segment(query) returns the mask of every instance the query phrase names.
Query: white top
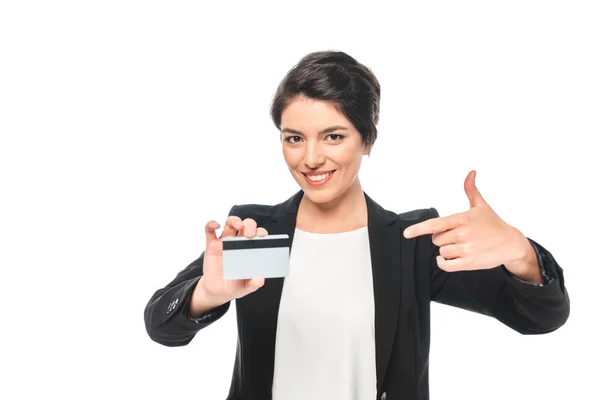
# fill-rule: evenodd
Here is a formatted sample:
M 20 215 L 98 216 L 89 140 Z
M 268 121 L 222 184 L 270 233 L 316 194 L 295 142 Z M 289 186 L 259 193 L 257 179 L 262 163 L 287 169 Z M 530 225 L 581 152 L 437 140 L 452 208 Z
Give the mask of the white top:
M 333 399 L 356 400 L 371 400 L 376 398 L 376 376 L 374 322 L 374 299 L 371 261 L 367 226 L 355 230 L 333 234 L 309 233 L 296 228 L 290 255 L 290 271 L 284 282 L 278 317 L 273 386 L 273 400 L 329 400 Z

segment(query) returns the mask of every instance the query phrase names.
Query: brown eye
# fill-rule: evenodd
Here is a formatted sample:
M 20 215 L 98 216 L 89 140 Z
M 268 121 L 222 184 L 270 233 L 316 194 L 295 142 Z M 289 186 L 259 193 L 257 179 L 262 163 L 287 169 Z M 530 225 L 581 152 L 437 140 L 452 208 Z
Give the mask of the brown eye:
M 299 143 L 295 141 L 292 141 L 289 139 L 296 138 L 300 139 L 300 137 L 298 136 L 289 136 L 285 138 L 284 141 L 291 143 Z
M 334 134 L 327 135 L 333 139 L 333 141 L 338 141 L 345 137 L 343 135 L 335 134 Z

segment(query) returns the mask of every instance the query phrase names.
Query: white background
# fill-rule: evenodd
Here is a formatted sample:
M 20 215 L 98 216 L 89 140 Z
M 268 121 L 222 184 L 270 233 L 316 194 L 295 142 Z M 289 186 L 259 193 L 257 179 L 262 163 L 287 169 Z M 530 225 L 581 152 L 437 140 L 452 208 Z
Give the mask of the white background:
M 598 150 L 600 98 L 600 14 L 595 1 L 433 1 L 396 5 L 373 1 L 354 4 L 329 2 L 246 3 L 126 1 L 6 2 L 0 6 L 0 210 L 2 398 L 121 399 L 224 399 L 229 388 L 236 344 L 235 308 L 184 348 L 166 348 L 151 341 L 145 331 L 142 312 L 153 291 L 165 285 L 204 250 L 204 224 L 212 218 L 222 223 L 233 204 L 253 203 L 274 204 L 285 200 L 299 190 L 283 160 L 278 133 L 269 118 L 269 105 L 278 82 L 303 55 L 316 50 L 341 49 L 373 69 L 382 86 L 380 134 L 370 158 L 365 157 L 360 175 L 364 190 L 381 205 L 397 212 L 433 206 L 444 216 L 469 209 L 463 183 L 470 169 L 476 169 L 478 189 L 501 217 L 550 250 L 563 268 L 571 299 L 571 318 L 559 331 L 543 336 L 522 336 L 490 318 L 433 303 L 430 391 L 433 399 L 530 399 L 593 398 L 597 392 L 598 322 Z

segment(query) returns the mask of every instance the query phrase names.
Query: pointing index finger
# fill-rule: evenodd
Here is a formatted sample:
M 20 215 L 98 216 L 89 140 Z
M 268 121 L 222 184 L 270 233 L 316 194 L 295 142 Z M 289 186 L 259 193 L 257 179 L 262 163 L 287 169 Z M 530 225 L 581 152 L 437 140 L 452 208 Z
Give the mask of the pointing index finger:
M 429 219 L 425 221 L 412 225 L 405 229 L 403 233 L 405 238 L 410 238 L 417 237 L 423 235 L 446 231 L 452 229 L 456 227 L 456 220 L 455 216 L 450 216 L 446 217 L 441 217 Z

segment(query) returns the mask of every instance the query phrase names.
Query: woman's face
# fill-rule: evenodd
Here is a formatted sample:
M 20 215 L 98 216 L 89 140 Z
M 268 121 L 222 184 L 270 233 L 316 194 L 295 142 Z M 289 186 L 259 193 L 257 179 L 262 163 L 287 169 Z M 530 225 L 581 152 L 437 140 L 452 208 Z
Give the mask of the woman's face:
M 281 128 L 282 143 L 284 159 L 292 175 L 306 195 L 314 203 L 327 203 L 345 192 L 356 182 L 363 155 L 367 155 L 370 150 L 363 146 L 362 139 L 358 131 L 348 119 L 344 116 L 330 103 L 326 101 L 312 99 L 302 96 L 298 96 L 282 111 Z

